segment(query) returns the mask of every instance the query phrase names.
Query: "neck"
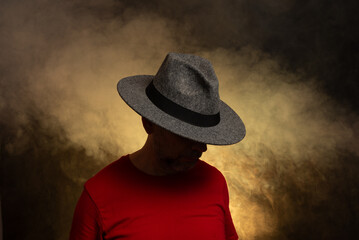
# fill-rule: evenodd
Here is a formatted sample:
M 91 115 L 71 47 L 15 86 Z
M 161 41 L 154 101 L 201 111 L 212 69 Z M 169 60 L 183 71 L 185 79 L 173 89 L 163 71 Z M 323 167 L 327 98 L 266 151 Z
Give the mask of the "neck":
M 130 159 L 130 160 L 135 167 L 139 170 L 147 174 L 157 176 L 161 176 L 169 174 L 166 172 L 160 167 L 157 155 L 156 155 L 150 136 L 148 136 L 147 140 L 144 146 L 139 150 L 129 155 Z

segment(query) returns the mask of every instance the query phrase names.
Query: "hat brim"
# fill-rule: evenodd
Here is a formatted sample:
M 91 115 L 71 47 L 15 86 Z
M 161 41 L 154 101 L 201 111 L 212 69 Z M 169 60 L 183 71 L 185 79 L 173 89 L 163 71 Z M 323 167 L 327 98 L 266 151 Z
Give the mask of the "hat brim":
M 191 139 L 195 141 L 213 145 L 229 145 L 234 144 L 242 140 L 246 133 L 245 126 L 240 118 L 227 104 L 222 101 L 220 103 L 220 122 L 216 125 L 212 127 L 198 127 L 182 121 L 168 114 L 155 106 L 147 96 L 145 90 L 149 83 L 153 80 L 154 76 L 150 75 L 137 75 L 135 76 L 127 77 L 120 80 L 117 85 L 117 89 L 119 94 L 126 103 L 136 112 L 140 115 L 146 118 L 152 122 L 180 136 Z

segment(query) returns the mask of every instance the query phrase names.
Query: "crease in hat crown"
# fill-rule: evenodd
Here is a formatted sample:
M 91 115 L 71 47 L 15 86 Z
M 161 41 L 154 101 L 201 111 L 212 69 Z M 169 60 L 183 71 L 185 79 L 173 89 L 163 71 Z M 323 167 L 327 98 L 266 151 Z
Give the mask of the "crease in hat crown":
M 208 115 L 218 114 L 219 110 L 219 106 L 220 102 L 218 88 L 218 80 L 211 64 L 208 60 L 195 55 L 174 53 L 169 53 L 162 64 L 154 78 L 153 83 L 156 89 L 164 96 L 170 100 L 185 108 L 201 114 Z

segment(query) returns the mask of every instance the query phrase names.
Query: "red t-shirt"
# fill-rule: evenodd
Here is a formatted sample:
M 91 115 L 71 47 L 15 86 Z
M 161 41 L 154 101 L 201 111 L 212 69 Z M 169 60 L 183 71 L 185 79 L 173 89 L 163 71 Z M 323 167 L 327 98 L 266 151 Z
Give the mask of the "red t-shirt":
M 139 240 L 192 240 L 196 239 L 211 240 L 234 240 L 238 239 L 230 214 L 228 192 L 226 182 L 222 174 L 215 168 L 200 160 L 193 168 L 186 172 L 167 176 L 152 176 L 142 172 L 132 165 L 128 155 L 112 163 L 86 182 L 83 192 L 77 204 L 74 215 L 70 236 L 70 240 L 120 239 Z

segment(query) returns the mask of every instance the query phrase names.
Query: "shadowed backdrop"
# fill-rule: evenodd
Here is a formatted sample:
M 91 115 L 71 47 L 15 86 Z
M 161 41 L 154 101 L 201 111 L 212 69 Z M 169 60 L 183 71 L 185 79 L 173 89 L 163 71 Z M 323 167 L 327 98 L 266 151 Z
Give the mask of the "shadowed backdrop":
M 141 74 L 155 74 L 167 52 L 182 52 L 200 55 L 212 61 L 220 83 L 220 95 L 241 117 L 247 126 L 247 137 L 238 144 L 224 147 L 210 146 L 202 159 L 220 169 L 226 177 L 229 187 L 232 216 L 240 239 L 355 239 L 359 237 L 359 141 L 358 32 L 356 28 L 358 3 L 353 0 L 342 1 L 312 0 L 192 0 L 178 1 L 80 0 L 59 2 L 47 0 L 3 0 L 0 4 L 0 115 L 1 207 L 4 240 L 51 239 L 64 240 L 68 238 L 74 208 L 85 181 L 110 162 L 141 147 L 146 137 L 140 118 L 119 97 L 116 90 L 117 80 L 127 76 Z

